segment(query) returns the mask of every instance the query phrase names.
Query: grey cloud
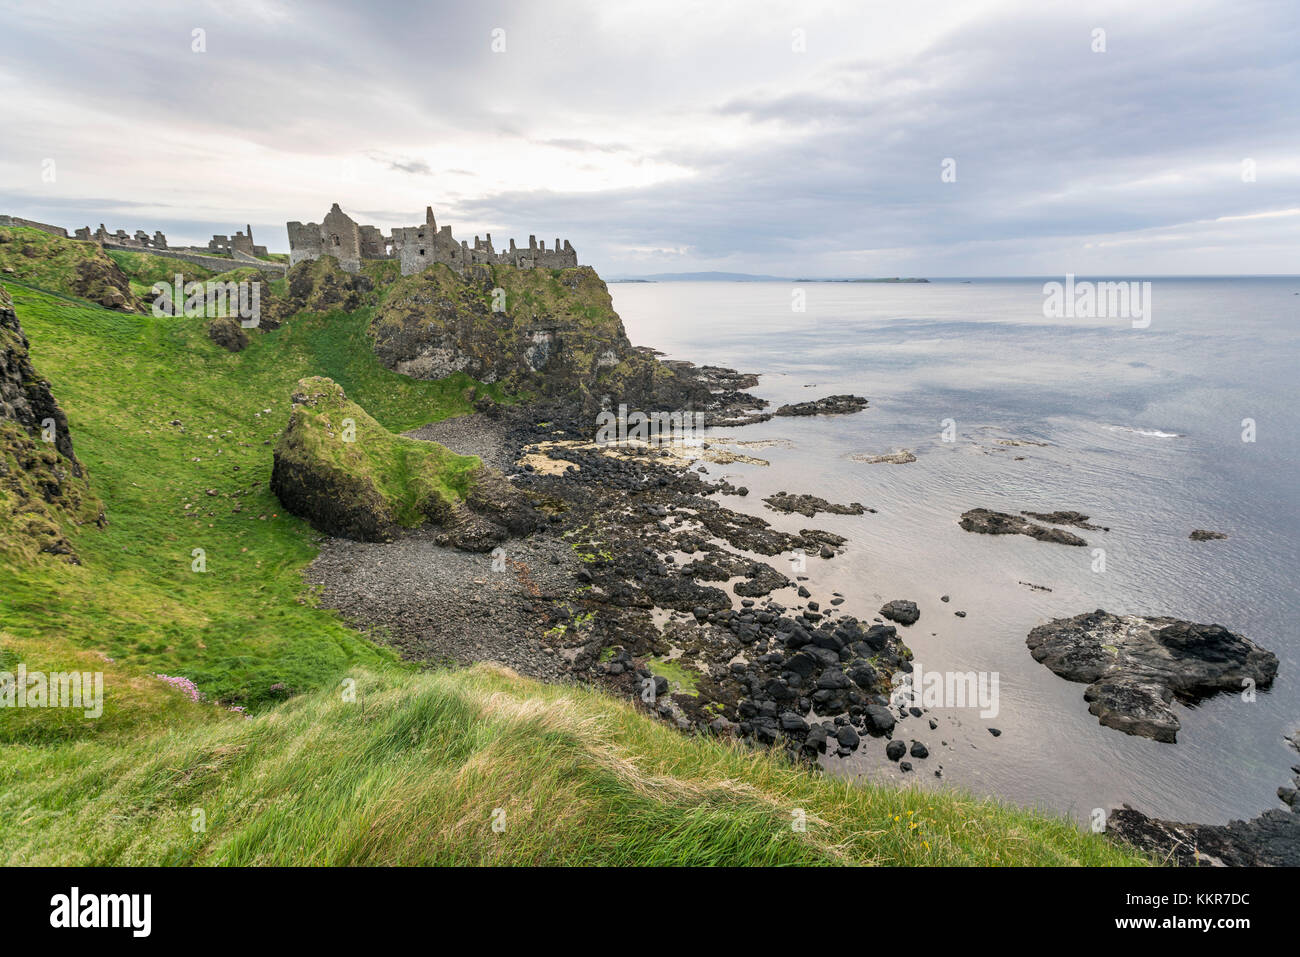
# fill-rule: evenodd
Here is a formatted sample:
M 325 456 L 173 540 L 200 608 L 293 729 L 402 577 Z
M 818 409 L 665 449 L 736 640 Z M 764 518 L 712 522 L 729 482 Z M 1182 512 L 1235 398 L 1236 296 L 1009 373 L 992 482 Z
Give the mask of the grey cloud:
M 292 158 L 355 148 L 400 173 L 466 179 L 462 191 L 411 197 L 411 209 L 372 214 L 375 223 L 415 223 L 428 202 L 466 222 L 511 224 L 499 236 L 562 235 L 596 266 L 622 272 L 626 247 L 690 248 L 690 262 L 704 270 L 722 263 L 756 272 L 841 273 L 844 250 L 872 251 L 894 271 L 1027 272 L 1046 255 L 1067 259 L 1087 236 L 1145 231 L 1294 206 L 1300 189 L 1296 168 L 1269 167 L 1269 157 L 1300 157 L 1295 105 L 1300 99 L 1300 31 L 1293 2 L 1220 2 L 1172 10 L 1108 9 L 1106 54 L 1090 51 L 1091 12 L 1023 5 L 955 29 L 929 47 L 904 59 L 809 59 L 802 75 L 761 38 L 788 30 L 785 20 L 736 8 L 734 30 L 691 17 L 634 35 L 611 33 L 597 6 L 342 4 L 285 7 L 291 20 L 259 19 L 235 2 L 191 11 L 160 5 L 147 16 L 100 5 L 78 16 L 40 11 L 0 14 L 10 64 L 43 102 L 87 104 L 120 121 L 202 130 L 216 149 L 231 137 Z M 638 188 L 562 193 L 544 180 L 493 193 L 473 189 L 473 161 L 485 142 L 503 156 L 539 144 L 571 153 L 575 170 L 615 157 L 674 163 L 689 176 Z M 144 197 L 76 199 L 15 190 L 0 198 L 21 214 L 98 221 L 106 210 L 163 205 Z M 1277 258 L 1300 237 L 1300 221 L 1216 228 L 1223 241 L 1255 228 Z M 457 143 L 460 136 L 478 137 L 452 170 L 412 156 L 421 144 Z M 635 137 L 591 132 L 631 116 L 665 133 L 660 142 L 634 148 Z M 734 146 L 687 132 L 712 121 L 744 131 Z M 38 152 L 45 130 L 11 130 L 10 146 Z M 1261 159 L 1259 181 L 1245 185 L 1234 171 L 1246 156 Z M 208 29 L 208 53 L 190 53 L 190 29 Z M 508 53 L 493 55 L 488 41 L 494 27 L 506 29 Z M 940 182 L 940 162 L 950 156 L 957 161 L 957 182 Z M 238 198 L 213 195 L 208 208 L 242 205 Z M 318 219 L 324 209 L 304 208 L 285 218 Z M 1113 254 L 1117 264 L 1141 263 L 1132 249 Z M 176 228 L 196 217 L 177 209 Z

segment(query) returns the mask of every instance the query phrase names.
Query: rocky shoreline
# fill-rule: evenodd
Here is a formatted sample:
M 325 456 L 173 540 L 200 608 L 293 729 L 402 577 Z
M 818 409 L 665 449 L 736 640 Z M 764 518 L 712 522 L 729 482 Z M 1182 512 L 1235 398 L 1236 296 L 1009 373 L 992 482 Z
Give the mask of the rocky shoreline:
M 1106 831 L 1130 844 L 1147 851 L 1161 861 L 1182 866 L 1300 866 L 1300 762 L 1291 767 L 1293 785 L 1278 787 L 1277 796 L 1290 810 L 1270 809 L 1248 821 L 1234 820 L 1225 825 L 1210 825 L 1167 821 L 1152 818 L 1126 805 L 1110 812 Z M 1300 732 L 1299 728 L 1288 739 L 1289 746 L 1300 755 Z
M 888 736 L 897 720 L 890 698 L 894 673 L 910 671 L 910 653 L 892 624 L 860 621 L 838 610 L 843 597 L 831 594 L 819 603 L 802 583 L 807 562 L 833 561 L 845 541 L 833 533 L 809 527 L 790 534 L 716 502 L 717 494 L 744 494 L 726 481 L 710 481 L 688 456 L 641 443 L 595 445 L 582 410 L 550 406 L 490 407 L 473 416 L 436 423 L 409 434 L 485 458 L 546 517 L 534 533 L 500 542 L 492 551 L 473 554 L 446 546 L 445 536 L 434 526 L 406 532 L 383 544 L 331 539 L 308 573 L 323 602 L 411 658 L 436 663 L 494 660 L 538 678 L 591 682 L 628 697 L 682 728 L 735 737 L 759 746 L 781 743 L 793 757 L 852 753 L 868 735 Z M 790 494 L 790 512 L 815 513 L 831 503 Z
M 921 612 L 910 599 L 890 600 L 868 621 L 842 612 L 843 594 L 814 595 L 806 585 L 808 562 L 835 561 L 846 540 L 814 526 L 787 532 L 718 501 L 749 490 L 709 476 L 705 461 L 755 461 L 705 443 L 688 449 L 638 441 L 594 443 L 587 406 L 545 399 L 520 407 L 483 402 L 478 413 L 417 428 L 406 437 L 440 443 L 456 453 L 478 455 L 539 518 L 526 532 L 466 543 L 436 524 L 397 533 L 386 544 L 330 539 L 308 574 L 324 602 L 410 659 L 436 664 L 494 661 L 543 680 L 589 683 L 624 697 L 685 731 L 732 737 L 756 747 L 780 746 L 794 759 L 814 764 L 820 755 L 847 757 L 877 738 L 883 755 L 905 774 L 932 757 L 926 742 L 894 736 L 899 722 L 926 713 L 896 692 L 910 681 L 911 654 L 900 631 L 916 623 Z M 1065 637 L 1101 633 L 1064 619 L 1035 629 L 1029 642 L 1032 655 L 1065 677 L 1107 686 L 1086 696 L 1103 723 L 1171 742 L 1178 727 L 1169 700 L 1193 700 L 1238 680 L 1238 650 L 1260 666 L 1250 673 L 1266 687 L 1277 660 L 1238 635 L 1172 619 L 1141 619 L 1164 653 L 1164 686 L 1140 679 L 1155 668 L 1136 636 L 1126 660 L 1139 678 L 1078 672 L 1088 655 Z M 976 508 L 962 516 L 962 528 L 989 534 L 1027 534 L 1042 541 L 1079 545 L 1086 542 L 1060 526 L 1107 532 L 1074 510 L 1009 515 Z M 1249 847 L 1275 844 L 1293 823 L 1270 812 L 1255 823 L 1202 832 L 1202 858 L 1170 853 L 1176 863 L 1273 859 Z M 676 374 L 708 380 L 719 419 L 733 425 L 769 416 L 751 396 L 725 386 L 752 383 L 750 376 L 680 364 Z M 1154 821 L 1127 807 L 1113 814 L 1113 835 L 1159 855 L 1201 826 Z M 773 511 L 806 516 L 871 513 L 862 503 L 836 504 L 811 494 L 780 492 L 763 500 Z M 1215 675 L 1185 679 L 1197 660 Z

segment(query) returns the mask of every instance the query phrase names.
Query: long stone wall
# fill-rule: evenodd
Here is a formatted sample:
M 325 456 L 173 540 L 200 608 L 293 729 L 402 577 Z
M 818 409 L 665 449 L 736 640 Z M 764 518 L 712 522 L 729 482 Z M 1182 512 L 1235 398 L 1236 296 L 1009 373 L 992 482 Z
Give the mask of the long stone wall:
M 265 272 L 283 275 L 289 267 L 283 263 L 252 258 L 242 259 L 234 259 L 170 249 L 153 249 L 143 250 L 138 247 L 108 242 L 103 242 L 104 248 L 135 252 L 144 252 L 153 255 L 176 259 L 209 268 L 219 273 L 224 272 L 247 265 L 253 265 Z
M 34 228 L 62 238 L 69 238 L 65 228 L 9 215 L 0 215 L 0 226 Z

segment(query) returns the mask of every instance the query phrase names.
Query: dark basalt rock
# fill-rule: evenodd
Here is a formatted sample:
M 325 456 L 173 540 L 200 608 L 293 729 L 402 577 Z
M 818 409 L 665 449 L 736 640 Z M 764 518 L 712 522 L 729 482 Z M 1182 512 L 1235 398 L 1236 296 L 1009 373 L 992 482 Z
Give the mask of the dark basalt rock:
M 959 521 L 960 527 L 967 531 L 993 535 L 1020 534 L 1044 541 L 1076 546 L 1087 546 L 1086 540 L 1068 531 L 1034 524 L 1022 517 L 993 511 L 983 508 L 976 508 L 963 513 Z M 1049 513 L 1055 515 L 1065 514 L 1076 515 L 1080 513 Z
M 1225 533 L 1202 529 L 1197 529 L 1190 532 L 1189 539 L 1196 541 L 1223 540 L 1229 536 Z
M 1099 610 L 1036 626 L 1026 640 L 1033 657 L 1067 680 L 1089 683 L 1084 696 L 1090 711 L 1105 726 L 1167 742 L 1175 742 L 1180 723 L 1170 704 L 1175 697 L 1190 703 L 1222 691 L 1240 691 L 1247 679 L 1262 689 L 1270 685 L 1279 668 L 1276 656 L 1217 624 L 1197 624 L 1166 617 L 1118 616 Z
M 855 412 L 867 407 L 868 400 L 858 396 L 844 394 L 825 397 L 820 399 L 780 406 L 775 412 L 775 416 L 805 416 L 831 414 L 843 414 Z
M 920 615 L 919 610 L 915 602 L 906 600 L 891 600 L 880 608 L 880 614 L 884 617 L 903 625 L 912 625 L 918 620 Z
M 1021 515 L 1049 524 L 1066 525 L 1072 525 L 1086 530 L 1101 531 L 1109 531 L 1109 528 L 1090 523 L 1089 516 L 1077 511 L 1056 511 L 1048 513 L 1043 513 L 1027 511 L 1022 511 Z
M 1185 866 L 1225 866 L 1232 867 L 1273 866 L 1300 867 L 1300 813 L 1279 809 L 1271 809 L 1248 821 L 1233 821 L 1226 825 L 1212 825 L 1176 822 L 1154 819 L 1126 805 L 1109 813 L 1106 832 L 1140 849 L 1150 852 L 1163 862 Z
M 812 519 L 819 512 L 847 515 L 861 515 L 871 510 L 856 502 L 846 505 L 835 504 L 817 496 L 805 494 L 792 494 L 780 491 L 762 500 L 771 508 L 787 514 L 798 513 Z

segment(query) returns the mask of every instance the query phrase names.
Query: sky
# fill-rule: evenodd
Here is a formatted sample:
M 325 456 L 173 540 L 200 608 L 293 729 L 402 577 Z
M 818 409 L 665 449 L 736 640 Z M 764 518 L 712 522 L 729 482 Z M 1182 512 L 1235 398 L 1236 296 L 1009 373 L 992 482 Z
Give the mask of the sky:
M 10 4 L 0 15 L 0 211 L 60 225 L 165 231 L 171 244 L 198 244 L 251 224 L 257 242 L 287 252 L 286 220 L 320 221 L 334 201 L 357 220 L 387 229 L 422 222 L 425 205 L 462 240 L 490 232 L 496 246 L 564 236 L 604 276 L 719 270 L 795 277 L 1253 274 L 1300 273 L 1300 1 L 1241 0 L 1133 3 L 994 0 L 770 3 L 765 0 L 417 3 L 244 0 L 192 3 L 103 2 Z

